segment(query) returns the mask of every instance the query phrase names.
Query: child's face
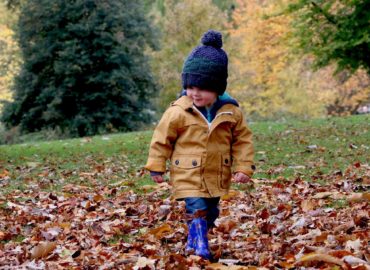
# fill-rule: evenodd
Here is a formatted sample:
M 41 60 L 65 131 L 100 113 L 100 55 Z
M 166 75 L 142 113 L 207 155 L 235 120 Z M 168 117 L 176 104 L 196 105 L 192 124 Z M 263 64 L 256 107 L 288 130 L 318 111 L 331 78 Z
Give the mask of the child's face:
M 199 107 L 209 107 L 216 101 L 217 97 L 217 93 L 213 91 L 205 89 L 203 89 L 193 86 L 186 88 L 187 94 L 187 96 L 191 98 L 192 99 L 194 104 Z

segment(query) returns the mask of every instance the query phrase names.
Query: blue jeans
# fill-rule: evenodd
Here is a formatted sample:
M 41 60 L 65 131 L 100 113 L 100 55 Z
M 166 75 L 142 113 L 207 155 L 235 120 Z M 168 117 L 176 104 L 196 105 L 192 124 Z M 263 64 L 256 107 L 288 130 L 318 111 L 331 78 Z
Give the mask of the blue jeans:
M 197 211 L 204 211 L 206 212 L 206 216 L 207 224 L 208 229 L 214 227 L 214 222 L 218 217 L 220 212 L 218 206 L 220 199 L 220 197 L 209 198 L 195 197 L 188 197 L 190 198 L 185 198 L 186 208 L 186 213 L 190 215 L 194 215 Z

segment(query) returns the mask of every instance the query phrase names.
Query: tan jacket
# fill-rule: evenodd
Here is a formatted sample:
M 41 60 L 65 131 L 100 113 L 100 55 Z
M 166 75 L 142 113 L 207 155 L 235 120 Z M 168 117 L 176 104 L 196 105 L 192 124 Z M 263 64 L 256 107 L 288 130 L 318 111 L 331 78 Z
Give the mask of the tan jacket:
M 150 146 L 149 155 L 145 168 L 151 171 L 166 172 L 166 161 L 170 159 L 170 181 L 173 187 L 173 196 L 177 199 L 188 197 L 218 197 L 227 193 L 231 184 L 231 172 L 242 172 L 251 177 L 254 169 L 253 160 L 254 152 L 252 142 L 252 135 L 247 126 L 241 110 L 237 106 L 230 104 L 223 105 L 218 111 L 213 121 L 210 125 L 202 114 L 194 107 L 191 99 L 185 95 L 172 104 L 163 115 L 154 132 Z

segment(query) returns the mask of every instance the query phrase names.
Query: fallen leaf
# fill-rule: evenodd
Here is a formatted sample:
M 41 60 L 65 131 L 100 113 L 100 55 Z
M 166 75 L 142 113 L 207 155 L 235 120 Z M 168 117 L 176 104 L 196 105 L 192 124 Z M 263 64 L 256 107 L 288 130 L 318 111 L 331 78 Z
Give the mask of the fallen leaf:
M 2 241 L 5 237 L 6 234 L 4 232 L 0 231 L 0 241 Z
M 133 268 L 134 270 L 143 269 L 155 269 L 155 265 L 154 264 L 156 260 L 152 259 L 149 259 L 145 257 L 139 257 L 137 262 Z
M 370 268 L 370 264 L 367 262 L 357 257 L 355 257 L 351 255 L 346 255 L 348 256 L 344 256 L 343 259 L 344 261 L 353 267 L 361 265 L 366 266 L 367 266 L 369 270 Z
M 347 200 L 351 202 L 369 201 L 370 201 L 370 193 L 354 193 L 349 195 Z
M 295 228 L 299 228 L 304 227 L 307 223 L 307 219 L 304 217 L 302 217 L 292 225 L 289 229 L 290 230 L 294 229 Z
M 312 230 L 308 233 L 304 235 L 300 235 L 290 238 L 287 239 L 290 241 L 297 240 L 301 241 L 304 240 L 316 239 L 316 238 L 321 236 L 322 234 L 321 230 L 319 229 L 315 229 L 313 230 Z
M 355 224 L 353 220 L 349 221 L 345 223 L 338 226 L 337 225 L 335 229 L 334 227 L 334 233 L 343 232 L 341 231 L 346 231 L 350 230 L 350 229 L 355 227 Z
M 332 192 L 320 192 L 318 193 L 317 193 L 311 198 L 316 199 L 323 199 L 328 197 L 332 195 Z
M 9 175 L 9 171 L 5 169 L 0 173 L 0 178 L 4 178 Z
M 258 270 L 267 269 L 267 268 L 251 266 L 247 266 L 231 265 L 224 265 L 220 263 L 213 263 L 206 266 L 206 270 Z
M 102 195 L 98 194 L 96 194 L 96 196 L 95 194 L 93 198 L 94 202 L 98 203 L 99 202 L 100 202 L 104 200 L 104 197 Z
M 270 217 L 270 213 L 269 213 L 268 209 L 264 208 L 258 215 L 258 217 L 264 220 L 268 219 Z
M 351 255 L 351 256 L 354 254 L 346 250 L 331 250 L 333 251 L 328 251 L 327 253 L 332 256 L 342 259 L 343 257 Z
M 279 262 L 279 265 L 285 269 L 293 269 L 294 268 L 294 264 L 286 262 Z
M 313 201 L 311 200 L 303 200 L 301 203 L 301 208 L 303 212 L 307 212 L 314 209 L 315 205 Z
M 49 241 L 52 240 L 60 234 L 62 230 L 60 229 L 62 228 L 55 227 L 54 228 L 50 228 L 46 231 L 41 231 L 41 235 L 47 240 Z
M 240 260 L 232 259 L 219 259 L 218 263 L 220 264 L 229 265 L 234 265 L 240 262 L 238 261 Z
M 217 230 L 226 233 L 230 233 L 230 231 L 236 227 L 237 223 L 235 220 L 227 219 L 220 222 L 221 223 L 217 226 Z
M 320 192 L 318 193 L 317 193 L 311 198 L 316 199 L 322 199 L 332 196 L 338 192 Z
M 105 221 L 102 225 L 102 229 L 107 233 L 110 233 L 111 232 L 111 228 L 110 223 L 106 222 Z
M 314 253 L 310 253 L 308 254 L 303 256 L 299 259 L 297 260 L 296 264 L 303 262 L 318 261 L 319 261 L 336 264 L 336 265 L 340 265 L 342 268 L 346 268 L 346 267 L 345 263 L 341 260 L 337 258 L 327 254 Z
M 91 202 L 89 201 L 82 201 L 81 204 L 82 207 L 86 209 L 87 209 L 91 206 Z
M 169 205 L 161 205 L 159 208 L 158 214 L 160 218 L 163 217 L 167 216 L 171 211 L 171 206 Z
M 45 262 L 41 261 L 38 262 L 34 261 L 30 261 L 32 262 L 27 262 L 27 263 L 22 265 L 22 268 L 25 267 L 24 269 L 40 270 L 44 270 L 45 268 Z
M 51 253 L 56 247 L 57 246 L 56 242 L 41 242 L 31 250 L 31 258 L 34 259 L 38 259 L 44 257 L 45 257 Z
M 365 211 L 357 213 L 354 217 L 353 220 L 356 226 L 358 226 L 362 228 L 367 228 L 369 225 L 369 213 Z
M 359 250 L 361 247 L 361 243 L 360 239 L 357 239 L 353 241 L 349 240 L 346 242 L 345 249 L 351 251 L 349 250 L 353 250 L 355 252 L 359 251 Z
M 155 236 L 155 237 L 159 239 L 163 237 L 164 234 L 168 233 L 172 233 L 173 231 L 173 229 L 167 224 L 163 224 L 162 226 L 149 230 L 149 234 L 151 234 Z

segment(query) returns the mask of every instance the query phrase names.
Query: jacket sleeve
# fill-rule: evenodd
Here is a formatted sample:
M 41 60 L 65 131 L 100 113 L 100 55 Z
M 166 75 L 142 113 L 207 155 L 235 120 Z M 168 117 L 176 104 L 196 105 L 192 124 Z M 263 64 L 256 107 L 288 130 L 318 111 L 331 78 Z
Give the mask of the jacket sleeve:
M 154 131 L 152 139 L 150 145 L 148 158 L 145 167 L 148 171 L 162 172 L 166 172 L 166 161 L 172 156 L 173 146 L 177 138 L 177 119 L 174 108 L 170 107 L 163 115 L 157 126 Z
M 234 172 L 242 172 L 250 177 L 254 174 L 255 167 L 253 159 L 254 159 L 254 150 L 252 140 L 252 133 L 247 126 L 245 119 L 241 111 L 240 112 L 240 116 L 233 130 L 232 154 L 234 170 Z

